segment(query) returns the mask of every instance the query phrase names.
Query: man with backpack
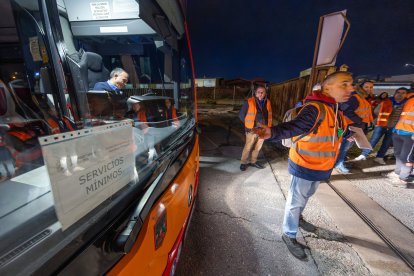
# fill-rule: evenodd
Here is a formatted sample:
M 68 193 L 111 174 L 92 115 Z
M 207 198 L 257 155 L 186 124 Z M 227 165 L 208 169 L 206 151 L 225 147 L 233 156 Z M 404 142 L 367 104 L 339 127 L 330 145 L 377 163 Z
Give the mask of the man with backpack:
M 248 159 L 251 151 L 251 160 L 250 165 L 260 169 L 264 169 L 264 166 L 257 162 L 257 157 L 265 139 L 262 139 L 252 132 L 252 129 L 260 123 L 268 126 L 269 128 L 272 124 L 272 111 L 271 107 L 270 102 L 266 97 L 266 88 L 263 86 L 257 86 L 255 90 L 254 96 L 248 99 L 244 104 L 241 109 L 239 113 L 239 118 L 244 124 L 245 128 L 246 140 L 244 148 L 242 153 L 240 170 L 244 172 L 249 164 Z
M 332 172 L 339 150 L 346 124 L 343 114 L 338 107 L 338 103 L 345 102 L 349 99 L 353 90 L 351 73 L 346 72 L 336 72 L 327 76 L 322 85 L 322 91 L 313 93 L 305 98 L 305 103 L 295 118 L 290 121 L 281 123 L 271 128 L 263 125 L 253 131 L 265 139 L 280 140 L 294 137 L 294 142 L 290 149 L 288 165 L 288 171 L 292 176 L 285 209 L 282 238 L 292 255 L 301 260 L 307 259 L 303 246 L 297 242 L 296 237 L 301 215 L 309 199 L 315 192 L 320 182 L 329 178 Z M 301 220 L 302 227 L 306 224 L 308 229 L 314 226 Z M 324 113 L 324 118 L 320 120 L 321 113 Z

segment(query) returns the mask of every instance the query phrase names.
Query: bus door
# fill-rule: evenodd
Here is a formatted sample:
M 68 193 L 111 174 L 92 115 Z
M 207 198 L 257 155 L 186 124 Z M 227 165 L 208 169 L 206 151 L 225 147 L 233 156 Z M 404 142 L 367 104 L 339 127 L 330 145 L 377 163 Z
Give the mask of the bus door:
M 116 274 L 131 271 L 160 274 L 175 261 L 170 253 L 181 240 L 194 202 L 198 168 L 198 148 L 195 117 L 193 76 L 183 22 L 178 19 L 183 11 L 178 1 L 160 5 L 158 1 L 16 0 L 1 1 L 3 14 L 0 20 L 0 149 L 0 275 L 59 274 L 76 274 L 101 275 L 111 271 Z M 107 83 L 111 88 L 111 73 L 117 68 L 122 68 L 130 74 L 129 82 L 119 91 L 93 89 L 98 82 Z M 175 106 L 175 118 L 166 118 L 166 99 Z M 148 115 L 138 116 L 137 103 L 147 107 Z

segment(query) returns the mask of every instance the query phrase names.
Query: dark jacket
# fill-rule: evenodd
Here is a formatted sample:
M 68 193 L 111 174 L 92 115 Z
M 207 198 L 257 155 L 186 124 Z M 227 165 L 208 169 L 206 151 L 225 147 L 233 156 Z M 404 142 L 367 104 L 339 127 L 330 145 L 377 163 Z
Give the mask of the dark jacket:
M 114 92 L 115 94 L 119 95 L 123 95 L 123 92 L 119 89 L 115 87 L 112 87 L 107 81 L 105 82 L 99 82 L 95 84 L 93 90 L 102 91 Z
M 354 123 L 350 125 L 353 126 L 358 127 L 364 129 L 365 127 L 365 123 L 361 121 L 363 120 L 355 113 L 355 110 L 359 107 L 359 103 L 357 99 L 354 95 L 357 94 L 354 90 L 351 95 L 352 95 L 348 101 L 344 103 L 340 103 L 338 108 L 344 112 L 342 113 Z
M 303 108 L 296 118 L 288 122 L 281 123 L 271 128 L 272 133 L 271 140 L 281 140 L 297 136 L 308 132 L 314 125 L 318 116 L 318 109 L 311 105 L 303 107 Z M 328 179 L 330 177 L 333 168 L 328 170 L 314 170 L 303 167 L 296 164 L 289 159 L 288 162 L 288 170 L 291 175 L 311 181 L 319 181 Z M 321 102 L 331 107 L 335 110 L 336 106 L 334 99 L 315 92 L 314 94 L 305 98 L 305 103 L 312 101 L 316 101 Z
M 260 101 L 256 98 L 256 102 L 257 110 L 262 112 L 256 114 L 255 123 L 255 127 L 257 122 L 267 125 L 268 121 L 268 111 L 266 107 L 266 101 L 269 100 L 265 98 L 264 100 Z M 245 118 L 249 107 L 248 105 L 248 101 L 245 101 L 240 111 L 239 112 L 239 118 L 243 123 L 245 122 Z M 245 132 L 249 132 L 252 130 L 249 128 L 245 128 Z

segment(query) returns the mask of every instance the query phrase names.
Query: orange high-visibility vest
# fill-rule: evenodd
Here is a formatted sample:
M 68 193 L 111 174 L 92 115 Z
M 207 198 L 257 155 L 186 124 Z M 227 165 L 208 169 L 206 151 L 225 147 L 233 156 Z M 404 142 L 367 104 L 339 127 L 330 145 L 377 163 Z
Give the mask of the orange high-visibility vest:
M 17 129 L 13 129 L 7 132 L 8 134 L 13 136 L 24 142 L 31 139 L 36 137 L 36 134 L 32 131 L 25 131 Z
M 337 112 L 341 119 L 336 122 L 336 128 L 335 125 L 335 112 L 332 107 L 325 104 L 325 108 L 326 112 L 325 117 L 318 128 L 316 134 L 313 132 L 304 137 L 298 141 L 290 148 L 289 155 L 291 161 L 300 166 L 308 169 L 325 171 L 333 168 L 337 157 L 339 153 L 339 149 L 342 139 L 342 134 L 338 138 L 338 130 L 340 127 L 344 131 L 346 128 L 345 116 L 343 116 L 342 112 Z M 320 107 L 316 104 L 310 103 L 318 109 L 318 117 L 315 123 L 317 122 L 321 113 Z M 340 124 L 342 121 L 342 127 Z
M 137 114 L 138 121 L 143 122 L 147 122 L 147 120 L 146 113 L 143 111 L 139 111 Z
M 176 124 L 179 124 L 179 122 L 177 118 L 175 106 L 174 108 L 172 105 L 171 110 L 171 117 L 173 118 L 169 118 L 168 110 L 165 111 L 165 116 L 166 120 L 168 120 L 173 119 Z
M 51 130 L 52 134 L 56 134 L 61 132 L 59 126 L 58 122 L 56 122 L 56 120 L 54 118 L 50 117 L 47 120 L 47 122 Z
M 404 107 L 397 124 L 395 127 L 397 129 L 407 131 L 413 133 L 414 133 L 414 98 L 410 98 L 404 105 Z
M 257 112 L 256 101 L 256 97 L 252 97 L 248 99 L 248 109 L 247 113 L 245 117 L 245 127 L 251 129 L 254 127 L 254 124 Z M 270 127 L 272 126 L 272 111 L 271 107 L 270 102 L 269 100 L 266 100 L 266 108 L 268 112 L 268 119 L 267 126 Z
M 74 124 L 71 121 L 71 120 L 64 116 L 62 118 L 65 125 L 68 130 L 73 131 L 75 130 Z
M 393 105 L 391 100 L 389 99 L 384 99 L 380 104 L 380 108 L 379 113 L 377 119 L 376 126 L 387 127 L 388 124 L 388 120 L 391 114 L 393 109 Z
M 369 102 L 368 101 L 357 94 L 355 94 L 356 97 L 359 103 L 359 105 L 355 112 L 362 120 L 363 122 L 368 123 L 373 122 L 372 108 Z
M 142 124 L 139 125 L 140 129 L 143 129 L 148 127 L 147 121 L 147 117 L 145 111 L 138 111 L 137 113 L 137 117 L 138 121 L 142 123 Z
M 372 108 L 369 102 L 368 101 L 357 94 L 354 94 L 354 95 L 358 102 L 358 108 L 354 111 L 356 115 L 358 115 L 362 120 L 362 122 L 367 123 L 373 122 L 372 109 Z M 352 120 L 346 117 L 346 120 L 347 124 L 352 124 L 353 122 Z

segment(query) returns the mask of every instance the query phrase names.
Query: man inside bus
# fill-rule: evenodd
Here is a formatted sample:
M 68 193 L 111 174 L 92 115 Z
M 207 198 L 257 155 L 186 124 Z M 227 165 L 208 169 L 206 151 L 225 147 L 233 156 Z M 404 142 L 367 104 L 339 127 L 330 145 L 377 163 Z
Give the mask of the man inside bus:
M 99 82 L 95 84 L 93 90 L 95 90 L 102 91 L 102 90 L 115 93 L 117 95 L 121 95 L 121 97 L 124 93 L 123 94 L 122 90 L 128 82 L 129 76 L 127 72 L 121 68 L 116 68 L 111 71 L 109 80 L 105 82 Z
M 323 82 L 321 91 L 306 97 L 304 106 L 295 119 L 277 125 L 273 127 L 268 127 L 263 124 L 251 131 L 256 134 L 262 139 L 280 140 L 295 137 L 310 131 L 316 123 L 321 113 L 321 108 L 325 109 L 326 116 L 319 125 L 317 132 L 312 132 L 298 141 L 289 150 L 288 172 L 292 175 L 290 187 L 286 201 L 282 238 L 291 254 L 301 260 L 306 260 L 307 256 L 302 245 L 296 241 L 299 224 L 304 229 L 311 232 L 316 230 L 315 226 L 301 219 L 302 213 L 309 199 L 315 192 L 320 182 L 330 178 L 344 133 L 346 128 L 345 117 L 339 109 L 338 103 L 345 102 L 350 98 L 353 90 L 351 73 L 338 71 L 328 76 Z

